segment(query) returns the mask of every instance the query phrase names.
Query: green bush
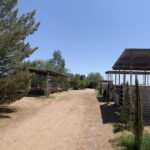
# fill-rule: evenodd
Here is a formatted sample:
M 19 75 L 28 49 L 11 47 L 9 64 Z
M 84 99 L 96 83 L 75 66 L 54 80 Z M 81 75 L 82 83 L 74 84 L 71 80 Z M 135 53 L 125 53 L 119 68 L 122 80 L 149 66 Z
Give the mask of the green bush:
M 50 91 L 49 90 L 45 90 L 44 95 L 48 98 L 50 94 Z
M 117 147 L 122 149 L 120 150 L 138 150 L 137 147 L 136 143 L 135 142 L 135 138 L 134 134 L 128 134 L 130 135 L 121 136 L 116 138 L 112 140 L 110 140 L 110 142 L 113 146 Z M 148 133 L 144 133 L 143 135 L 143 139 L 140 150 L 150 150 L 150 134 Z
M 85 80 L 81 80 L 80 83 L 80 88 L 83 89 L 87 87 L 87 81 Z
M 137 144 L 136 143 L 137 149 L 138 150 L 139 150 L 141 149 L 137 147 L 140 147 L 143 139 L 142 135 L 143 135 L 144 128 L 143 115 L 142 104 L 140 94 L 139 85 L 137 77 L 136 76 L 135 85 L 135 103 L 134 108 L 133 123 L 133 132 L 135 136 L 135 141 Z
M 44 95 L 37 98 L 42 99 L 54 99 L 55 97 L 51 95 L 48 96 L 48 97 Z
M 124 127 L 124 129 L 130 130 L 132 127 L 131 128 L 132 124 L 132 121 L 133 115 L 131 114 L 132 110 L 132 105 L 133 105 L 131 100 L 129 87 L 128 82 L 127 82 L 125 86 L 124 93 L 123 105 L 120 107 L 120 117 L 119 115 L 120 120 Z

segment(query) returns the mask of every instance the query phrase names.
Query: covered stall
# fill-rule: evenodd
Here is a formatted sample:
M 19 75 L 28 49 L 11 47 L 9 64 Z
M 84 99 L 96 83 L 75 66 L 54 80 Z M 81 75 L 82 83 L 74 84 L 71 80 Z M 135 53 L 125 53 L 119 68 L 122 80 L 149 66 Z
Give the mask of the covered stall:
M 130 85 L 131 96 L 134 101 L 134 84 L 135 76 L 137 76 L 139 80 L 140 84 L 140 90 L 143 106 L 144 116 L 145 120 L 147 120 L 150 124 L 150 88 L 149 84 L 150 84 L 149 78 L 150 74 L 150 49 L 125 49 L 112 68 L 114 69 L 112 71 L 108 71 L 106 72 L 107 80 L 114 80 L 112 92 L 113 97 L 116 103 L 116 104 L 121 105 L 123 104 L 123 95 L 125 84 L 128 80 L 128 82 Z
M 42 82 L 38 81 L 39 82 L 32 82 L 30 88 L 30 93 L 43 93 L 45 89 L 48 90 L 50 90 L 50 92 L 54 92 L 63 91 L 66 89 L 62 84 L 54 82 L 51 82 L 51 77 L 55 77 L 56 78 L 60 77 L 63 78 L 68 79 L 68 77 L 64 75 L 53 71 L 47 70 L 41 70 L 33 69 L 29 69 L 30 73 L 34 73 L 41 76 L 45 76 L 46 78 L 46 82 Z

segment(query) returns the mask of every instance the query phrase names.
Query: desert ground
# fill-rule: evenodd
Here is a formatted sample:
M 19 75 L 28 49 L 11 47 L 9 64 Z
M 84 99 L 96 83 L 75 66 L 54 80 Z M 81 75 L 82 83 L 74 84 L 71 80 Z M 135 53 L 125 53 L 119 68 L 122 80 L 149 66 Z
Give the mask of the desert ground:
M 8 107 L 4 107 L 0 112 L 0 145 L 3 150 L 112 150 L 111 145 L 108 140 L 120 135 L 121 133 L 114 132 L 113 123 L 118 120 L 112 115 L 116 108 L 112 105 L 108 106 L 104 103 L 97 100 L 97 94 L 95 90 L 89 89 L 84 90 L 78 90 L 80 91 L 70 90 L 70 91 L 57 94 L 54 94 L 55 98 L 53 99 L 43 99 L 27 97 L 23 98 L 23 99 L 12 104 Z

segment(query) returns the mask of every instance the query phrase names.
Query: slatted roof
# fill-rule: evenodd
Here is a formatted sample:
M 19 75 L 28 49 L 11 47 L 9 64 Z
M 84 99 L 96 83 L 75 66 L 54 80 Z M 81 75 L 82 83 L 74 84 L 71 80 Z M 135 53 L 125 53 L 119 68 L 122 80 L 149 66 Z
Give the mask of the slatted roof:
M 41 75 L 47 76 L 47 75 L 55 77 L 59 77 L 68 78 L 68 77 L 62 74 L 48 70 L 40 70 L 34 69 L 30 69 L 28 70 L 32 73 L 35 73 Z
M 116 62 L 113 67 L 114 70 L 131 70 L 129 69 L 136 70 L 150 70 L 150 49 L 137 49 L 127 48 L 129 49 L 125 49 L 124 51 Z
M 117 71 L 111 70 L 113 71 L 106 71 L 105 74 L 131 74 L 131 72 L 129 71 Z M 135 74 L 140 75 L 150 75 L 150 74 L 149 70 L 148 72 L 142 71 L 132 71 L 132 75 L 133 74 L 137 75 Z

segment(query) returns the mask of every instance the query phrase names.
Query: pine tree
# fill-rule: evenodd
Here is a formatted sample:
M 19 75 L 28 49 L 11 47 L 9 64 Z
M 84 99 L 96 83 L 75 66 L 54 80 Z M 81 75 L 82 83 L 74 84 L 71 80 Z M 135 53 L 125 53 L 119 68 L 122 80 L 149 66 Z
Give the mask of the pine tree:
M 129 90 L 129 86 L 128 81 L 125 86 L 124 93 L 123 106 L 121 108 L 121 120 L 124 125 L 125 123 L 125 127 L 126 129 L 128 124 L 129 126 L 131 121 L 132 116 L 131 115 L 132 107 L 132 103 Z
M 35 19 L 34 18 L 35 14 L 35 10 L 29 13 L 21 15 L 23 16 L 18 17 L 18 9 L 15 9 L 16 6 L 18 1 L 16 0 L 1 0 L 0 3 L 0 86 L 0 103 L 2 103 L 11 102 L 21 98 L 26 92 L 28 88 L 30 80 L 30 75 L 28 71 L 28 67 L 27 63 L 24 62 L 25 58 L 29 57 L 36 49 L 37 51 L 37 47 L 32 49 L 29 43 L 25 43 L 26 37 L 34 33 L 38 28 L 40 24 L 41 23 L 35 23 Z
M 133 132 L 135 136 L 135 148 L 136 150 L 140 150 L 140 147 L 142 143 L 143 130 L 144 130 L 143 116 L 142 105 L 140 96 L 139 85 L 138 80 L 136 77 L 135 84 L 135 105 L 134 112 L 133 127 Z

